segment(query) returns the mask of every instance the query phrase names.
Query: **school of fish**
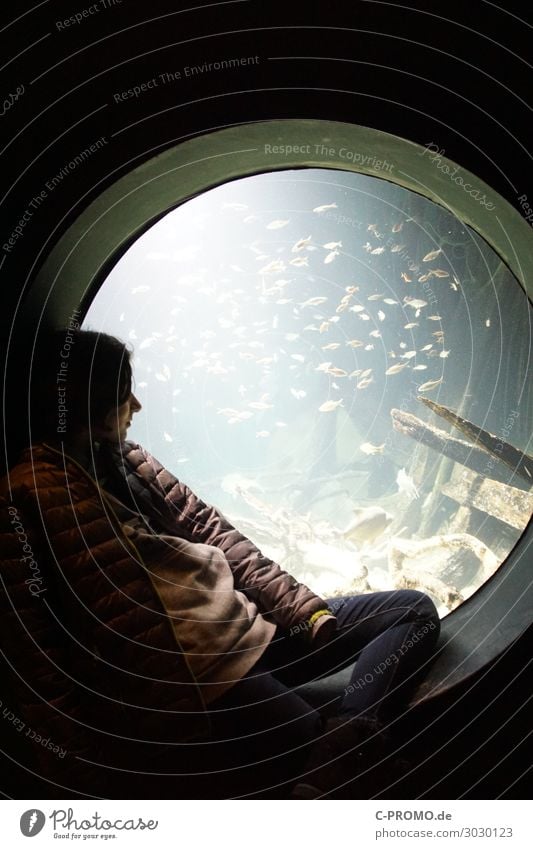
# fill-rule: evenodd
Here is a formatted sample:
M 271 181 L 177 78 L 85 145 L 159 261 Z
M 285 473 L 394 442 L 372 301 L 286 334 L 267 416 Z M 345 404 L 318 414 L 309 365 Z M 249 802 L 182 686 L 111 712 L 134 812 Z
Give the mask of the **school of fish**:
M 405 252 L 405 244 L 398 241 L 399 232 L 407 242 L 414 219 L 402 217 L 387 227 L 378 222 L 361 225 L 368 237 L 365 243 L 346 245 L 346 237 L 324 240 L 321 217 L 339 206 L 331 201 L 308 209 L 308 222 L 303 233 L 289 215 L 269 218 L 250 211 L 248 205 L 237 201 L 222 204 L 221 215 L 241 215 L 243 228 L 252 221 L 264 229 L 264 238 L 256 237 L 238 263 L 231 263 L 230 273 L 207 284 L 201 272 L 181 274 L 168 311 L 171 322 L 165 332 L 155 332 L 139 340 L 134 329 L 128 334 L 139 354 L 149 348 L 153 360 L 157 351 L 163 363 L 144 366 L 157 381 L 175 384 L 174 395 L 180 395 L 180 384 L 213 378 L 224 383 L 226 404 L 213 410 L 230 426 L 244 426 L 249 421 L 258 439 L 265 439 L 288 424 L 279 417 L 287 415 L 287 403 L 308 403 L 319 395 L 314 410 L 321 414 L 336 414 L 341 408 L 349 411 L 358 394 L 389 380 L 407 380 L 420 394 L 432 391 L 444 383 L 444 359 L 449 358 L 441 316 L 428 310 L 429 302 L 421 285 L 429 280 L 453 280 L 452 291 L 460 291 L 460 282 L 447 265 L 446 252 L 427 237 L 427 248 L 417 264 Z M 378 292 L 365 281 L 356 258 L 366 256 L 364 262 L 381 282 Z M 194 259 L 199 254 L 195 245 L 177 251 L 180 258 Z M 152 289 L 148 284 L 131 287 L 132 296 L 144 296 Z M 382 449 L 367 442 L 360 450 L 372 455 Z M 275 379 L 281 369 L 289 378 L 285 389 Z M 203 308 L 208 303 L 217 307 L 214 314 Z M 429 370 L 422 381 L 415 373 Z M 341 262 L 342 272 L 335 270 Z

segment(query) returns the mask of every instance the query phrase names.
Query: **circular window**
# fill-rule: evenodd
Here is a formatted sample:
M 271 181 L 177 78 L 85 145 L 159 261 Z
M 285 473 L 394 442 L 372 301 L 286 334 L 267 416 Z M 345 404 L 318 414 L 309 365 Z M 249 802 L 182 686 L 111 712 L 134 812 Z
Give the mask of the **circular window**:
M 440 655 L 414 697 L 421 700 L 467 678 L 504 651 L 530 624 L 531 459 L 527 453 L 532 414 L 530 282 L 533 276 L 530 228 L 520 215 L 485 183 L 435 151 L 369 128 L 333 122 L 285 120 L 239 126 L 191 139 L 142 164 L 101 194 L 69 229 L 50 254 L 22 307 L 28 327 L 64 326 L 85 316 L 85 323 L 114 333 L 132 343 L 138 392 L 144 407 L 130 433 L 207 499 L 215 502 L 256 542 L 320 592 L 417 585 L 432 595 L 444 616 Z
M 130 341 L 135 353 L 136 393 L 143 406 L 129 435 L 222 511 L 268 555 L 322 596 L 414 586 L 429 593 L 445 616 L 491 577 L 516 543 L 531 514 L 533 463 L 523 454 L 531 428 L 531 385 L 528 381 L 531 317 L 526 295 L 494 250 L 451 212 L 422 196 L 381 178 L 343 171 L 304 169 L 256 175 L 217 186 L 166 214 L 130 247 L 103 282 L 84 323 Z

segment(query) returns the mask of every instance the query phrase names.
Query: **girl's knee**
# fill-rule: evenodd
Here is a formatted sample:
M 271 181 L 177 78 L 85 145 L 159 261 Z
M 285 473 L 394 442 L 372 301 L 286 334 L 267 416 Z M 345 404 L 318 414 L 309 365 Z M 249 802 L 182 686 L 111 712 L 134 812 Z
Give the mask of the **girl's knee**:
M 440 618 L 436 607 L 433 601 L 426 593 L 416 590 L 404 590 L 407 595 L 405 599 L 411 607 L 413 611 L 416 620 L 424 623 L 431 624 L 431 631 L 437 630 L 437 637 L 440 630 Z

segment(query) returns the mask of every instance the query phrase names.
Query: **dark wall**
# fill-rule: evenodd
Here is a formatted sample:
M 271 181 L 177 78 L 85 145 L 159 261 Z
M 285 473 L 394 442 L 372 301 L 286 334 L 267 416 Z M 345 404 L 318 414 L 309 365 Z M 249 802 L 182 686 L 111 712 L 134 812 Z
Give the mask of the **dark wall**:
M 533 205 L 531 179 L 531 31 L 533 12 L 517 0 L 498 5 L 480 0 L 458 4 L 433 0 L 412 0 L 408 3 L 332 0 L 306 3 L 248 0 L 221 3 L 119 0 L 22 2 L 4 5 L 1 15 L 2 58 L 1 85 L 2 168 L 0 273 L 2 288 L 2 353 L 9 343 L 8 388 L 5 410 L 9 433 L 18 429 L 25 411 L 25 354 L 36 328 L 20 326 L 18 308 L 50 247 L 93 198 L 133 167 L 183 139 L 239 123 L 280 118 L 319 118 L 367 125 L 438 149 L 495 188 L 525 216 Z M 479 713 L 479 734 L 490 736 L 479 701 L 468 701 L 469 718 Z M 248 56 L 248 64 L 223 70 L 209 69 L 208 64 Z M 74 157 L 101 140 L 95 151 L 78 167 L 68 168 Z M 504 762 L 497 774 L 500 787 L 512 786 L 514 779 Z M 526 684 L 512 692 L 516 704 L 525 698 Z M 522 734 L 521 726 L 507 726 L 510 740 Z M 451 795 L 463 785 L 451 778 L 446 789 Z M 474 761 L 470 774 L 486 770 L 483 760 Z M 10 779 L 5 777 L 4 792 L 10 794 Z M 138 85 L 138 96 L 127 94 Z M 195 75 L 185 69 L 197 66 Z

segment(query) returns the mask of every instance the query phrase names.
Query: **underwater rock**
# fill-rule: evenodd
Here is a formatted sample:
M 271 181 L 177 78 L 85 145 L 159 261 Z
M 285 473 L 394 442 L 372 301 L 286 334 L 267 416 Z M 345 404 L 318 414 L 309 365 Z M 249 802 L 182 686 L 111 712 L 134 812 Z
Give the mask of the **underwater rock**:
M 343 537 L 355 543 L 360 546 L 371 543 L 381 535 L 393 519 L 392 515 L 386 512 L 383 508 L 376 506 L 361 508 L 354 508 L 355 518 L 349 524 L 343 532 Z
M 417 588 L 426 592 L 450 611 L 456 607 L 495 572 L 500 562 L 499 558 L 482 542 L 472 535 L 461 533 L 434 536 L 423 540 L 394 538 L 390 540 L 388 555 L 389 571 L 395 586 L 399 588 Z

